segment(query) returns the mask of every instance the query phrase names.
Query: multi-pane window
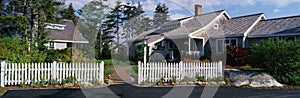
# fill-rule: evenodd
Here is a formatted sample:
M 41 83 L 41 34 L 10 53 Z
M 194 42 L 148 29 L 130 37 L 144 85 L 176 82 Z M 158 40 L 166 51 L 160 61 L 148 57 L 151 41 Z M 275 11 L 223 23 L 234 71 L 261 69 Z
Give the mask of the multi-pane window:
M 237 46 L 238 42 L 237 44 L 237 39 L 235 38 L 231 38 L 233 39 L 224 39 L 226 40 L 222 39 L 218 39 L 217 42 L 217 52 L 224 52 L 225 48 L 232 46 Z

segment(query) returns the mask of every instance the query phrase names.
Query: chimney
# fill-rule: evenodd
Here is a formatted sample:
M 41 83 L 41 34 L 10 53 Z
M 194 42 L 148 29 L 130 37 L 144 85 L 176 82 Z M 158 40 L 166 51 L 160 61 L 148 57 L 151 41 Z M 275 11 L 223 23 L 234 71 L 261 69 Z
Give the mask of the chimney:
M 195 16 L 201 15 L 202 13 L 202 5 L 200 5 L 196 4 L 195 7 Z

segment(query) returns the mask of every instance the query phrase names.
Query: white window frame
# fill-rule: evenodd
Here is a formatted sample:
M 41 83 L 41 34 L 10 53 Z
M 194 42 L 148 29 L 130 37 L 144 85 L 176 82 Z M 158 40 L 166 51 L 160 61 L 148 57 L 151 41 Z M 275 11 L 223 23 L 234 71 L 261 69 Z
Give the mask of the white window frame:
M 213 27 L 215 29 L 219 29 L 219 24 L 214 24 Z
M 231 45 L 231 40 L 235 40 L 236 42 L 235 41 L 235 46 L 238 46 L 238 39 L 236 38 L 228 38 L 224 39 L 217 39 L 216 42 L 216 49 L 217 53 L 221 53 L 224 52 L 226 47 L 227 47 L 226 43 L 227 39 L 229 41 L 229 45 Z M 219 47 L 219 41 L 222 40 L 222 46 L 223 44 L 222 49 L 220 52 Z

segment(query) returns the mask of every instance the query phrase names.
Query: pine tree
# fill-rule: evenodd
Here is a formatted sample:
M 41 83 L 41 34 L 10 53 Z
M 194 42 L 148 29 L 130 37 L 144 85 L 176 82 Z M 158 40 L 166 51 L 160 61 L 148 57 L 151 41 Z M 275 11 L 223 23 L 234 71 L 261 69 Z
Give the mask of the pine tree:
M 164 4 L 160 5 L 162 4 L 159 3 L 156 8 L 154 13 L 153 22 L 153 27 L 156 28 L 160 26 L 162 24 L 168 21 L 168 20 L 170 16 L 169 17 L 169 13 L 168 9 L 170 9 Z
M 78 18 L 75 14 L 75 8 L 74 10 L 73 6 L 71 2 L 68 7 L 69 8 L 63 9 L 60 13 L 62 18 L 64 19 L 68 19 L 73 21 L 75 23 L 73 24 L 77 24 L 78 20 Z
M 104 41 L 107 39 L 105 34 L 103 34 L 101 24 L 103 24 L 104 18 L 106 17 L 105 10 L 109 9 L 108 8 L 108 6 L 103 4 L 103 2 L 94 0 L 96 1 L 92 1 L 87 4 L 81 9 L 79 10 L 79 14 L 81 18 L 80 25 L 80 31 L 84 34 L 82 35 L 90 41 L 89 46 L 87 46 L 84 48 L 90 50 L 95 49 L 95 51 L 89 51 L 89 54 L 87 55 L 95 55 L 96 59 L 101 59 L 105 57 L 103 55 Z M 108 45 L 109 48 L 109 44 L 105 44 Z M 93 47 L 90 47 L 91 46 Z

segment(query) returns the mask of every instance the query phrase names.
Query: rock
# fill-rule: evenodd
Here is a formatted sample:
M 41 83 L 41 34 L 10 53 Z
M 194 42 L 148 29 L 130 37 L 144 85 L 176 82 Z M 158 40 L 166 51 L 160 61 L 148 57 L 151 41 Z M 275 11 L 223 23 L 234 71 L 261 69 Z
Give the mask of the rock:
M 70 87 L 75 85 L 72 83 L 67 83 L 62 86 L 66 87 Z
M 193 81 L 189 81 L 188 80 L 187 84 L 191 85 L 195 83 Z
M 223 81 L 219 82 L 216 84 L 221 85 L 225 85 L 227 83 Z
M 93 84 L 89 82 L 82 82 L 81 81 L 80 86 L 84 87 L 88 87 L 93 86 Z
M 209 82 L 209 84 L 214 85 L 218 85 L 218 83 L 213 81 L 211 82 Z
M 226 74 L 228 75 L 232 84 L 239 87 L 239 86 L 248 85 L 252 87 L 266 87 L 279 86 L 283 86 L 283 85 L 279 83 L 271 76 L 266 73 L 262 72 L 248 71 L 231 70 L 229 71 L 227 70 Z

